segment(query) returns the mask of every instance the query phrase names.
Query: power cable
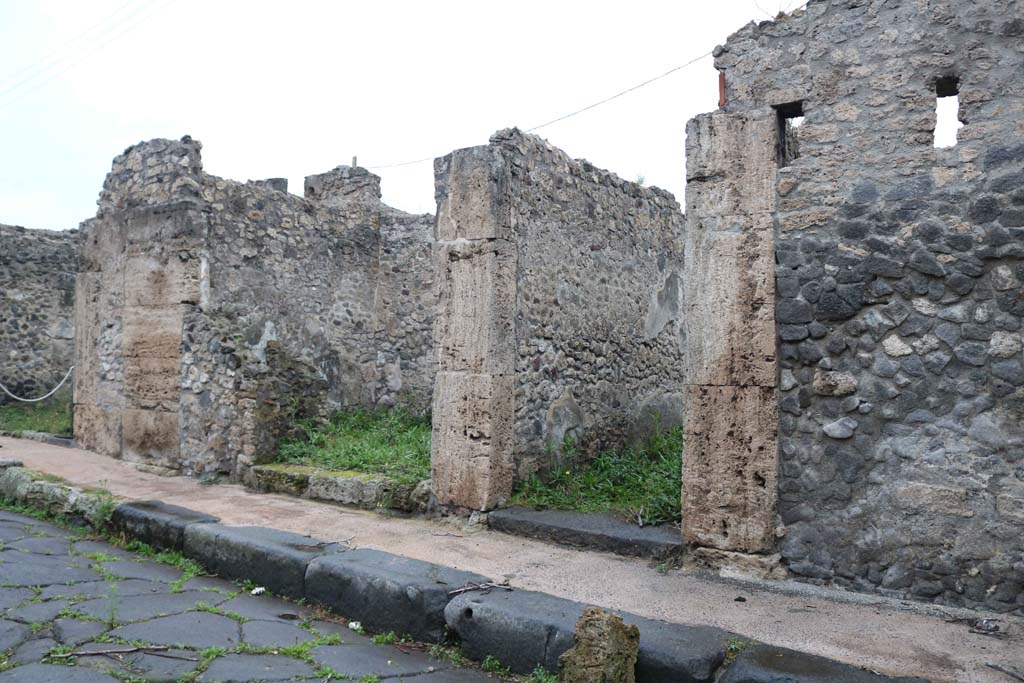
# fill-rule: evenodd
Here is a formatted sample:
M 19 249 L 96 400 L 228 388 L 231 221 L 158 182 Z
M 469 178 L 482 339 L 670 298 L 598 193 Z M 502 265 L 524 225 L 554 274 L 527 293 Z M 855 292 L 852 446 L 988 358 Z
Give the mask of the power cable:
M 137 20 L 129 25 L 123 30 L 112 35 L 106 40 L 93 46 L 89 50 L 79 53 L 79 58 L 69 64 L 64 68 L 51 74 L 39 81 L 32 87 L 18 94 L 4 102 L 0 102 L 0 111 L 19 101 L 27 95 L 37 90 L 48 82 L 80 64 L 93 54 L 146 21 L 174 2 L 174 0 L 167 0 L 163 4 L 150 5 L 151 11 L 143 13 Z
M 711 55 L 713 51 L 709 51 L 673 68 L 657 76 L 653 77 L 610 96 L 567 114 L 558 117 L 524 130 L 526 132 L 532 132 L 568 119 L 605 104 L 671 75 Z M 432 156 L 420 159 L 398 163 L 368 167 L 369 170 L 374 170 L 394 168 L 422 163 L 427 161 L 431 161 L 436 157 Z
M 113 20 L 113 24 L 108 26 L 98 33 L 97 37 L 101 36 L 106 32 L 134 16 L 144 7 L 139 5 L 125 16 L 115 19 L 124 9 L 136 3 L 138 0 L 129 0 L 109 15 L 89 28 L 20 70 L 13 73 L 3 81 L 6 82 L 17 81 L 0 91 L 0 97 L 16 90 L 25 84 L 31 82 L 34 78 L 73 56 L 76 47 L 68 54 L 62 54 L 92 34 L 97 29 Z

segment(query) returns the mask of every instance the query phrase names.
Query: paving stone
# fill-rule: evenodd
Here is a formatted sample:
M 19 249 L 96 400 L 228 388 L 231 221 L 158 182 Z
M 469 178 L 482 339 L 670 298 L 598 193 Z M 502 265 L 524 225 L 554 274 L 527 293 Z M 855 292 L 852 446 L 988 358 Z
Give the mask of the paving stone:
M 51 630 L 53 635 L 60 644 L 73 646 L 93 640 L 110 628 L 106 623 L 69 618 L 62 618 L 54 621 Z
M 8 544 L 28 536 L 27 530 L 21 525 L 5 523 L 0 524 L 0 543 Z
M 47 622 L 53 620 L 62 611 L 71 604 L 66 601 L 56 600 L 54 601 L 48 601 L 32 603 L 10 610 L 5 614 L 5 618 L 26 623 L 30 623 Z
M 224 596 L 214 593 L 195 591 L 154 595 L 140 595 L 123 597 L 116 593 L 77 604 L 75 610 L 85 615 L 103 620 L 124 623 L 155 617 L 181 613 L 193 609 L 201 602 L 215 607 L 225 600 Z
M 491 581 L 487 577 L 371 549 L 357 549 L 318 558 L 310 563 L 306 578 L 306 597 L 354 620 L 358 620 L 371 631 L 393 631 L 399 634 L 407 634 L 415 639 L 430 642 L 439 642 L 445 635 L 444 609 L 450 599 L 449 592 L 470 582 L 478 583 Z
M 111 594 L 111 586 L 116 586 L 116 593 L 121 596 L 165 594 L 171 590 L 167 583 L 131 579 L 126 580 L 112 580 L 92 581 L 68 585 L 54 585 L 45 587 L 40 595 L 44 599 L 62 597 L 73 599 L 96 597 L 104 597 Z
M 48 654 L 51 649 L 58 646 L 58 642 L 51 638 L 45 637 L 26 641 L 19 646 L 12 654 L 9 660 L 9 664 L 20 665 L 39 661 Z
M 445 610 L 448 626 L 460 636 L 464 655 L 480 660 L 491 654 L 516 673 L 530 673 L 538 664 L 551 671 L 558 671 L 560 655 L 573 646 L 573 631 L 585 605 L 542 593 L 516 590 L 511 592 L 467 593 L 455 597 Z M 713 680 L 715 672 L 724 660 L 728 642 L 737 636 L 715 628 L 664 623 L 616 611 L 626 623 L 638 626 L 640 633 L 640 648 L 636 669 L 636 679 L 649 683 L 705 682 Z
M 184 531 L 188 525 L 196 523 L 218 523 L 218 518 L 177 506 L 151 500 L 149 501 L 137 501 L 120 505 L 113 511 L 112 522 L 116 528 L 125 532 L 128 536 L 158 548 L 182 550 L 184 546 Z
M 0 611 L 12 608 L 32 598 L 35 594 L 33 590 L 26 588 L 14 588 L 0 587 Z
M 27 638 L 31 633 L 30 629 L 27 625 L 11 621 L 4 620 L 0 620 L 0 653 L 11 650 L 16 647 Z
M 420 653 L 404 653 L 396 648 L 388 646 L 384 647 L 372 644 L 351 644 L 315 647 L 312 651 L 312 656 L 319 665 L 329 667 L 343 676 L 356 679 L 369 675 L 377 675 L 380 679 L 427 673 L 447 668 L 447 664 Z
M 318 637 L 304 629 L 292 624 L 275 621 L 251 621 L 242 625 L 242 637 L 243 641 L 255 647 L 287 647 L 314 640 Z
M 927 683 L 919 678 L 891 678 L 824 658 L 781 648 L 762 645 L 756 645 L 741 652 L 720 679 L 718 683 Z
M 315 631 L 323 636 L 337 636 L 343 644 L 359 644 L 372 643 L 372 639 L 353 630 L 343 623 L 315 620 L 310 623 Z
M 132 641 L 140 641 L 152 644 L 196 648 L 222 647 L 228 649 L 237 646 L 240 640 L 237 622 L 226 617 L 206 612 L 186 612 L 188 613 L 156 618 L 151 620 L 123 626 L 110 632 L 111 637 Z
M 116 678 L 103 673 L 80 668 L 61 665 L 35 664 L 28 664 L 0 673 L 0 683 L 120 683 Z
M 210 682 L 225 683 L 249 683 L 255 681 L 266 683 L 302 678 L 312 677 L 315 671 L 310 665 L 297 659 L 279 655 L 260 655 L 233 654 L 217 658 L 198 679 L 204 683 Z
M 240 589 L 238 585 L 230 581 L 212 576 L 196 576 L 186 581 L 182 584 L 182 588 L 186 590 L 216 591 L 224 593 L 237 593 Z
M 312 616 L 312 610 L 273 596 L 254 596 L 246 594 L 238 596 L 219 605 L 219 609 L 225 612 L 238 615 L 252 620 L 277 621 L 296 623 Z
M 536 510 L 524 507 L 512 507 L 491 512 L 487 518 L 490 528 L 512 534 L 552 541 L 570 546 L 600 550 L 623 555 L 662 559 L 681 552 L 683 545 L 679 529 L 667 526 L 652 526 L 642 527 L 629 523 L 614 515 L 608 514 L 550 510 Z
M 452 669 L 411 676 L 405 676 L 402 680 L 411 683 L 493 683 L 501 679 L 495 676 L 491 676 L 482 671 L 474 669 Z
M 90 569 L 86 565 L 75 558 L 66 558 L 60 563 L 45 560 L 45 556 L 34 555 L 15 551 L 0 551 L 0 583 L 9 586 L 46 586 L 54 584 L 68 584 L 83 581 L 95 581 L 101 579 L 101 575 Z
M 181 579 L 183 572 L 175 567 L 154 562 L 126 560 L 101 563 L 104 570 L 115 576 L 125 579 L 137 579 L 151 581 L 160 581 L 169 583 Z
M 304 535 L 259 527 L 228 527 L 216 524 L 191 524 L 185 528 L 185 554 L 198 561 L 214 573 L 224 578 L 257 580 L 275 594 L 296 598 L 304 597 L 304 578 L 309 562 L 322 554 L 335 552 L 342 548 L 336 544 L 323 543 Z
M 99 553 L 112 557 L 122 559 L 135 559 L 136 556 L 132 553 L 105 542 L 90 540 L 84 540 L 73 543 L 74 552 L 79 555 Z
M 75 648 L 79 652 L 92 652 L 116 650 L 124 650 L 123 654 L 86 655 L 76 657 L 76 666 L 109 673 L 120 678 L 141 678 L 147 681 L 166 683 L 175 683 L 196 669 L 201 661 L 201 655 L 193 651 L 176 649 L 154 652 L 132 651 L 135 646 L 101 642 L 91 642 Z
M 6 544 L 6 548 L 10 548 L 38 554 L 49 555 L 70 555 L 71 544 L 67 539 L 48 537 L 44 536 L 40 537 L 30 536 L 14 542 Z

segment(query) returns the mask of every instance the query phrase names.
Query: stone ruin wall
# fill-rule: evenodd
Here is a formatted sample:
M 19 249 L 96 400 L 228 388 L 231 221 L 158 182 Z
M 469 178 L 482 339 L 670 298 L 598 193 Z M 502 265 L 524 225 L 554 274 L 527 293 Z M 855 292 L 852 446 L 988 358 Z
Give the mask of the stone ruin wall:
M 743 287 L 773 309 L 778 356 L 750 326 L 734 325 L 724 336 L 751 339 L 756 368 L 743 360 L 706 384 L 769 394 L 743 404 L 738 425 L 745 441 L 725 448 L 742 471 L 743 493 L 732 500 L 738 513 L 753 511 L 757 528 L 746 548 L 717 532 L 710 511 L 700 511 L 691 540 L 716 548 L 770 553 L 776 547 L 791 574 L 806 579 L 950 604 L 1021 612 L 1024 608 L 1024 220 L 1024 8 L 1019 2 L 813 0 L 806 9 L 779 21 L 747 26 L 716 51 L 716 66 L 724 75 L 723 108 L 690 122 L 696 148 L 688 162 L 690 231 L 708 216 L 729 216 L 749 251 L 720 259 L 708 248 L 693 263 L 761 263 L 765 241 L 774 252 L 775 280 Z M 958 81 L 962 128 L 953 148 L 933 149 L 936 92 Z M 757 492 L 756 476 L 776 476 L 770 424 L 778 424 L 778 511 L 786 533 L 775 545 L 771 532 L 774 502 Z M 714 471 L 722 458 L 694 451 L 690 432 L 709 434 L 698 422 L 712 414 L 690 400 L 686 463 Z M 790 147 L 779 138 L 798 136 L 798 158 L 777 154 L 772 165 L 763 146 Z M 797 112 L 799 102 L 806 122 L 794 132 L 778 119 Z M 752 310 L 753 297 L 732 294 L 731 311 Z
M 642 440 L 660 423 L 664 429 L 680 423 L 682 407 L 681 283 L 683 216 L 671 194 L 622 180 L 583 161 L 576 161 L 536 137 L 512 130 L 498 132 L 487 146 L 459 150 L 435 162 L 438 204 L 436 269 L 440 304 L 437 321 L 438 378 L 434 396 L 433 457 L 434 493 L 442 503 L 487 510 L 508 500 L 515 480 L 560 463 L 563 440 L 569 436 L 583 454 Z
M 16 226 L 0 225 L 0 382 L 16 395 L 27 398 L 34 398 L 46 394 L 58 384 L 73 363 L 74 328 L 73 323 L 74 280 L 77 269 L 77 253 L 78 231 L 31 230 Z M 70 396 L 70 381 L 57 395 Z M 0 391 L 0 406 L 11 401 L 4 393 Z
M 363 170 L 343 168 L 307 179 L 307 199 L 288 194 L 282 180 L 233 183 L 203 173 L 198 142 L 186 138 L 179 142 L 157 140 L 134 146 L 116 160 L 105 185 L 97 218 L 91 221 L 79 285 L 85 295 L 80 313 L 91 325 L 80 341 L 80 352 L 95 381 L 76 395 L 79 439 L 86 446 L 154 468 L 199 476 L 226 475 L 244 479 L 249 465 L 273 456 L 283 429 L 302 417 L 323 416 L 335 408 L 403 404 L 415 411 L 427 410 L 433 371 L 430 343 L 433 289 L 429 267 L 432 218 L 405 214 L 379 204 L 379 179 Z M 408 299 L 397 305 L 392 294 L 397 287 Z

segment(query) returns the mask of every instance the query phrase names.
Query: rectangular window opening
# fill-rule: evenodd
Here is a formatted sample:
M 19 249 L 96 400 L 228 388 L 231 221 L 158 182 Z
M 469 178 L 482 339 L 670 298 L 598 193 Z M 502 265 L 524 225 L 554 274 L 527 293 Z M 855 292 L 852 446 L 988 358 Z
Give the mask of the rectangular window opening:
M 934 148 L 948 148 L 956 146 L 958 130 L 964 126 L 963 122 L 959 118 L 959 78 L 952 76 L 946 76 L 936 80 L 935 90 L 936 94 L 936 123 L 934 131 Z
M 775 106 L 778 122 L 778 163 L 781 168 L 789 165 L 800 156 L 799 151 L 799 141 L 797 131 L 804 121 L 803 101 L 797 101 Z

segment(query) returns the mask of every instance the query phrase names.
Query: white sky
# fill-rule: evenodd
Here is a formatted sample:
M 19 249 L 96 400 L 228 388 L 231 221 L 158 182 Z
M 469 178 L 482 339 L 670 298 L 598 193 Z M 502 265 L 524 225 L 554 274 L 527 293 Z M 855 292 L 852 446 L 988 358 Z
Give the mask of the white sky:
M 576 110 L 707 52 L 744 24 L 801 4 L 802 0 L 761 0 L 586 2 L 520 0 L 507 3 L 474 1 L 362 2 L 219 0 L 0 0 L 0 223 L 52 229 L 70 229 L 95 212 L 95 201 L 113 156 L 140 140 L 189 134 L 203 142 L 204 169 L 213 174 L 239 180 L 288 176 L 291 192 L 302 193 L 302 177 L 348 163 L 354 154 L 367 167 L 441 155 L 457 148 L 485 143 L 494 130 L 517 125 L 524 129 Z M 639 176 L 682 197 L 684 126 L 690 116 L 717 108 L 717 76 L 709 58 L 611 103 L 538 131 L 555 145 L 633 181 Z M 379 171 L 385 202 L 408 211 L 434 213 L 432 163 Z

